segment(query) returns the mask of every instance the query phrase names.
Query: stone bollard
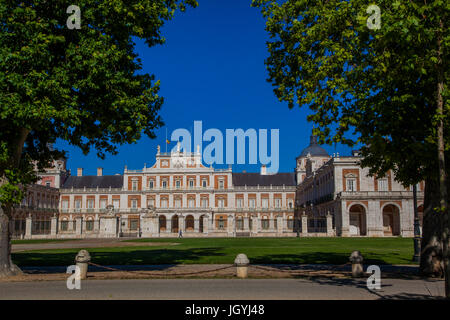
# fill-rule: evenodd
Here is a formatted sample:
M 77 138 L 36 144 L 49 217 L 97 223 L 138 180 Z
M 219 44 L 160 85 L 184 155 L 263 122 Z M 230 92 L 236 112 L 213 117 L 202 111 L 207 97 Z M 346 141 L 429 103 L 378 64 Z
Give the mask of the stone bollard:
M 238 254 L 234 262 L 237 268 L 237 277 L 240 278 L 247 278 L 248 274 L 248 270 L 249 260 L 246 255 L 241 253 L 242 254 Z
M 353 251 L 351 254 L 349 259 L 352 264 L 352 277 L 358 278 L 356 277 L 362 277 L 364 273 L 363 268 L 363 263 L 362 265 L 363 259 L 363 258 L 360 252 L 361 251 Z
M 87 278 L 88 264 L 90 262 L 91 258 L 89 252 L 86 250 L 80 250 L 76 256 L 75 259 L 76 264 L 80 269 L 80 279 L 83 280 Z

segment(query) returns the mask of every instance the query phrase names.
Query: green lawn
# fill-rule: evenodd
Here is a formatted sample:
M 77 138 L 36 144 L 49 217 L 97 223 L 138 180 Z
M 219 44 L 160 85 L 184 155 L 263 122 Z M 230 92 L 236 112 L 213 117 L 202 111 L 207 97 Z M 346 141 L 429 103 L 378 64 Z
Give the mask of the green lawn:
M 348 257 L 353 250 L 360 250 L 364 258 L 364 263 L 373 264 L 412 264 L 411 260 L 413 253 L 413 240 L 405 238 L 234 238 L 160 239 L 137 239 L 132 241 L 162 243 L 158 246 L 95 248 L 88 248 L 92 258 L 92 262 L 104 265 L 131 265 L 154 264 L 197 264 L 232 263 L 237 254 L 244 253 L 249 257 L 251 263 L 278 264 L 301 264 L 305 263 L 320 264 L 344 264 L 348 262 Z M 81 249 L 53 249 L 51 250 L 36 250 L 14 253 L 12 257 L 14 262 L 20 266 L 48 266 L 69 265 L 73 263 L 75 255 Z M 177 245 L 167 245 L 167 243 L 177 243 Z

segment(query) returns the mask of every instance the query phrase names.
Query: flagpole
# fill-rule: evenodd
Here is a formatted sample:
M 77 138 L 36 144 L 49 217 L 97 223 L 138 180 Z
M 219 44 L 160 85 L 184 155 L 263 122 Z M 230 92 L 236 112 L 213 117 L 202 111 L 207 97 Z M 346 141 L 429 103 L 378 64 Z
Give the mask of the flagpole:
M 167 139 L 168 141 L 167 136 L 167 126 L 166 128 L 166 138 L 165 142 L 166 148 L 166 154 L 167 152 Z

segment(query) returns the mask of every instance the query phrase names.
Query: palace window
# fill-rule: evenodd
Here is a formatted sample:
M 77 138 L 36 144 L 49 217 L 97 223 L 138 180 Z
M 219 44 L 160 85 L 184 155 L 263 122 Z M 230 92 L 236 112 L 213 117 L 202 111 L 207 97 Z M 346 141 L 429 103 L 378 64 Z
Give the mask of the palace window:
M 107 200 L 105 199 L 101 199 L 100 202 L 100 207 L 101 209 L 105 209 L 107 204 Z
M 219 179 L 218 184 L 219 182 L 219 189 L 224 189 L 224 180 L 223 179 Z
M 265 230 L 269 229 L 269 220 L 267 216 L 264 216 L 262 220 L 261 221 L 261 226 L 263 230 Z
M 113 201 L 113 205 L 114 209 L 119 209 L 120 205 L 120 200 L 118 199 L 114 199 Z
M 50 187 L 51 186 L 51 182 L 46 182 L 46 187 Z
M 163 179 L 165 180 L 162 180 L 162 188 L 165 189 L 167 188 L 167 179 Z
M 275 199 L 275 207 L 277 208 L 281 208 L 281 199 Z
M 263 198 L 262 201 L 262 208 L 267 208 L 269 207 L 268 202 L 269 204 L 269 199 L 265 198 Z
M 181 199 L 175 199 L 175 207 L 177 208 L 181 208 Z
M 93 231 L 94 227 L 94 221 L 92 219 L 88 219 L 86 222 L 86 230 L 89 231 Z
M 294 220 L 292 216 L 289 216 L 288 219 L 287 223 L 287 227 L 289 230 L 293 230 L 294 224 Z
M 194 188 L 194 179 L 190 179 L 189 182 L 189 186 L 190 188 Z
M 354 178 L 347 178 L 346 180 L 346 184 L 347 190 L 345 190 L 351 192 L 356 191 L 356 179 Z
M 189 204 L 188 202 L 189 208 L 194 208 L 195 206 L 195 199 L 189 199 Z
M 181 186 L 181 181 L 180 180 L 176 180 L 175 185 L 176 183 L 176 187 L 178 190 Z
M 138 182 L 137 180 L 133 180 L 132 183 L 132 191 L 137 191 L 138 189 Z
M 149 199 L 147 202 L 147 206 L 150 207 L 154 207 L 155 203 L 154 199 Z
M 378 182 L 378 191 L 388 191 L 388 183 L 387 179 L 383 178 L 384 179 L 379 179 Z
M 63 200 L 62 203 L 62 208 L 63 210 L 67 210 L 68 208 L 69 203 L 68 200 Z
M 218 223 L 218 228 L 219 230 L 223 230 L 225 225 L 224 222 L 224 221 L 223 217 L 220 217 Z
M 202 179 L 202 187 L 205 188 L 207 187 L 207 180 L 206 179 Z
M 242 208 L 243 206 L 243 199 L 241 198 L 239 199 L 237 199 L 237 203 L 236 204 L 237 208 Z
M 81 207 L 81 200 L 75 200 L 75 207 L 76 209 L 80 209 Z
M 251 208 L 255 208 L 256 203 L 255 199 L 249 199 L 249 207 Z
M 88 199 L 87 202 L 87 208 L 89 209 L 93 209 L 94 207 L 94 199 Z
M 243 217 L 238 217 L 236 220 L 236 226 L 237 230 L 243 230 L 244 228 Z
M 136 209 L 137 209 L 138 205 L 138 200 L 136 199 L 132 199 L 131 202 L 131 208 Z
M 225 203 L 225 200 L 223 199 L 218 199 L 218 207 L 220 208 L 224 208 L 225 204 L 224 206 Z
M 129 229 L 134 231 L 139 229 L 138 228 L 139 219 L 130 219 L 130 225 Z
M 161 208 L 167 208 L 168 206 L 168 200 L 166 199 L 162 199 L 161 202 Z
M 67 231 L 68 229 L 68 222 L 67 220 L 63 220 L 62 222 L 61 220 L 61 231 Z
M 149 189 L 153 189 L 154 187 L 154 180 L 150 180 L 149 183 Z
M 207 208 L 208 206 L 208 200 L 207 198 L 203 198 L 201 201 L 202 205 L 203 208 Z

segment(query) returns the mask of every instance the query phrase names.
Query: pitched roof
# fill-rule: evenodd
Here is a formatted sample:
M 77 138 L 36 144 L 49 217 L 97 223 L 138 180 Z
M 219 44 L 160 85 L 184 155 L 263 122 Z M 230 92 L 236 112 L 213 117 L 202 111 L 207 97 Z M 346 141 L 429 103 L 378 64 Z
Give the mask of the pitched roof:
M 122 188 L 123 186 L 123 175 L 106 175 L 104 176 L 69 176 L 62 186 L 62 189 L 77 188 L 85 188 L 83 187 L 90 188 Z
M 245 186 L 243 185 L 252 186 L 258 186 L 256 185 L 265 186 L 269 186 L 271 185 L 276 186 L 280 186 L 284 185 L 289 186 L 296 186 L 295 179 L 295 173 L 279 173 L 271 175 L 262 175 L 259 173 L 232 173 L 233 185 L 236 186 Z

